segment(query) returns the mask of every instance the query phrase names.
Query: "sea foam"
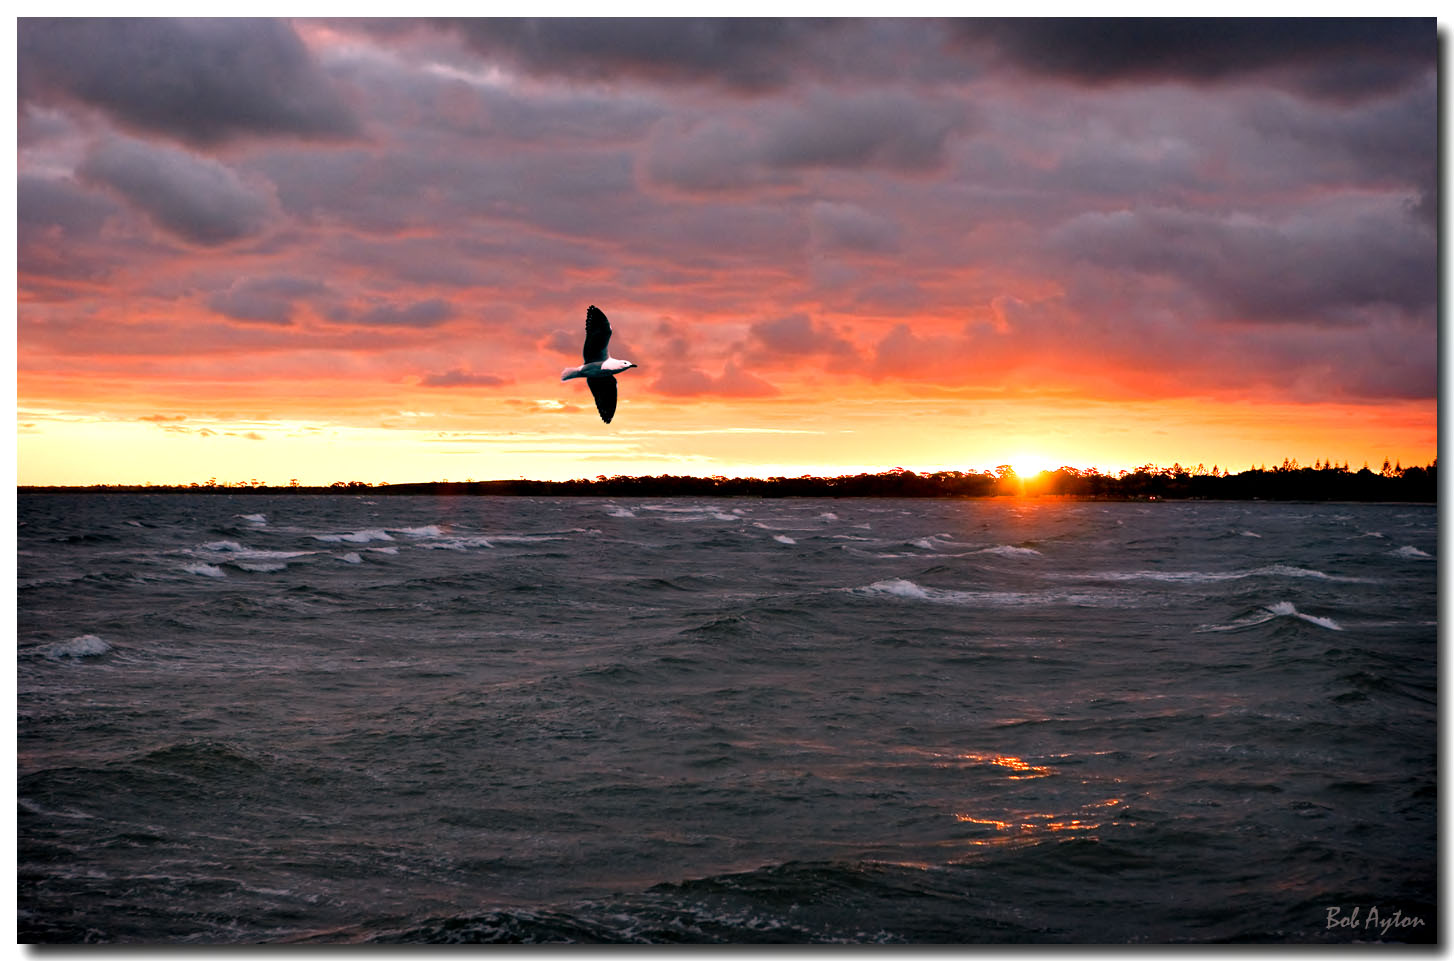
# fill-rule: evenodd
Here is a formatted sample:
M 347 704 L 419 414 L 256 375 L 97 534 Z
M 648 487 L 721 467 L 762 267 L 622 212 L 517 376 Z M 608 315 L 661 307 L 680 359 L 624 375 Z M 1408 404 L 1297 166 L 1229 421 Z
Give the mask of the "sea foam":
M 366 529 L 343 534 L 316 534 L 310 535 L 315 539 L 323 542 L 332 543 L 346 542 L 351 543 L 366 543 L 372 541 L 391 541 L 395 539 L 387 531 L 380 529 Z
M 1333 619 L 1300 612 L 1291 601 L 1279 601 L 1261 608 L 1224 625 L 1206 625 L 1199 629 L 1197 633 L 1233 631 L 1261 625 L 1280 617 L 1289 617 L 1304 621 L 1328 630 L 1343 631 L 1342 627 Z
M 113 650 L 112 646 L 97 635 L 85 634 L 64 641 L 49 645 L 43 649 L 46 657 L 54 659 L 67 658 L 79 658 L 103 655 Z
M 188 573 L 203 576 L 218 578 L 224 577 L 225 573 L 220 567 L 213 565 L 201 563 L 183 565 L 182 570 Z

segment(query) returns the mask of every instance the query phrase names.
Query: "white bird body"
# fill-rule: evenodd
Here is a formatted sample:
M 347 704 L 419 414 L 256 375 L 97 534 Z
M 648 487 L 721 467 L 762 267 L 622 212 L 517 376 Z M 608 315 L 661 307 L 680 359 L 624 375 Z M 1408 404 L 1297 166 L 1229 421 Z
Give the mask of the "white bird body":
M 562 382 L 575 378 L 585 378 L 595 400 L 600 416 L 605 423 L 611 423 L 617 404 L 617 384 L 614 375 L 639 365 L 630 361 L 609 357 L 608 346 L 612 331 L 606 315 L 592 304 L 587 311 L 586 336 L 583 348 L 583 365 L 563 369 L 561 376 Z
M 638 365 L 625 360 L 608 357 L 606 361 L 589 363 L 574 367 L 567 367 L 562 371 L 561 380 L 565 381 L 573 378 L 606 376 L 615 374 Z

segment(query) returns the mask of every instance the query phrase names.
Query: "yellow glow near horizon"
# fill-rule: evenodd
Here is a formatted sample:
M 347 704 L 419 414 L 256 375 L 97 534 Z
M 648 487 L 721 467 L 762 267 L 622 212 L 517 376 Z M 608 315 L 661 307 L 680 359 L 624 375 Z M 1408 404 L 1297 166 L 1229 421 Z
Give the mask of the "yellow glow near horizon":
M 892 470 L 978 472 L 1009 463 L 1024 480 L 1066 466 L 1114 474 L 1146 464 L 1229 468 L 1235 473 L 1259 464 L 1274 466 L 1291 456 L 1310 466 L 1315 459 L 1378 467 L 1384 459 L 1422 467 L 1437 455 L 1437 413 L 1430 405 L 1412 402 L 1376 406 L 1233 404 L 1200 400 L 1059 404 L 1028 399 L 980 400 L 969 406 L 953 399 L 879 398 L 872 402 L 783 400 L 671 402 L 647 395 L 626 405 L 615 423 L 607 426 L 573 397 L 569 406 L 504 398 L 479 398 L 467 410 L 440 397 L 402 396 L 364 410 L 324 411 L 274 396 L 212 414 L 175 400 L 130 406 L 66 403 L 59 397 L 39 397 L 20 405 L 17 427 L 17 482 L 22 485 L 155 484 L 264 481 L 270 484 L 390 483 L 514 479 L 564 480 L 618 475 L 831 476 Z
M 1058 461 L 1052 456 L 1031 452 L 1021 452 L 1010 455 L 1006 461 L 1014 470 L 1017 476 L 1023 479 L 1030 479 L 1044 471 L 1054 471 L 1065 465 Z

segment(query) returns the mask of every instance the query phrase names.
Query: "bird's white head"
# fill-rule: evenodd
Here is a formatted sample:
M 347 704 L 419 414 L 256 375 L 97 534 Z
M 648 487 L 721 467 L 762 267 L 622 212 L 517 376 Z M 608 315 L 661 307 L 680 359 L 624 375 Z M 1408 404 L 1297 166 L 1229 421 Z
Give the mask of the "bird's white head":
M 602 364 L 602 369 L 617 373 L 638 366 L 637 364 L 626 360 L 611 358 Z

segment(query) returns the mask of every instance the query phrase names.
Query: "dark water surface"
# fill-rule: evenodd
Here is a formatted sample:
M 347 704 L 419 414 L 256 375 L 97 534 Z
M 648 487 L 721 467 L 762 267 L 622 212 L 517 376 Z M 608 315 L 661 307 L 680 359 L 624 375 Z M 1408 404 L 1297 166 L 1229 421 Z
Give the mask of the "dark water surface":
M 1437 514 L 1434 506 L 1210 503 L 1144 504 L 866 500 L 686 500 L 273 496 L 20 496 L 18 505 L 19 938 L 24 941 L 689 941 L 1070 942 L 1435 940 Z

